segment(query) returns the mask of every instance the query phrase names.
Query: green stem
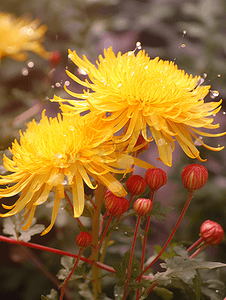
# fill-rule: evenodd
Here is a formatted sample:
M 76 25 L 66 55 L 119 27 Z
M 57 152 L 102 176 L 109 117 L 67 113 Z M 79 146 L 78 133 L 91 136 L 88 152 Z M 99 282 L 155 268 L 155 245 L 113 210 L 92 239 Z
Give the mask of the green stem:
M 88 258 L 90 259 L 95 255 L 101 246 L 102 243 L 105 237 L 111 222 L 113 217 L 113 215 L 111 215 L 109 219 L 105 229 L 99 242 L 97 246 L 94 250 L 90 257 Z
M 145 268 L 141 274 L 136 280 L 139 280 L 144 273 L 156 262 L 165 250 L 169 244 L 179 225 L 190 203 L 193 195 L 194 193 L 194 191 L 189 191 L 188 197 L 185 204 L 183 209 L 179 217 L 177 222 L 172 231 L 168 239 L 160 252 L 152 262 Z
M 99 229 L 100 219 L 101 209 L 105 188 L 101 183 L 98 183 L 98 187 L 95 191 L 95 204 L 96 208 L 94 211 L 92 226 L 92 244 L 94 247 L 93 253 L 95 252 L 95 254 L 93 256 L 93 260 L 96 262 L 98 259 L 98 252 L 96 252 L 95 251 L 95 250 L 98 245 L 99 233 Z M 102 292 L 101 291 L 98 273 L 98 268 L 96 264 L 93 264 L 92 269 L 93 288 L 94 296 L 94 300 L 98 300 L 98 294 Z
M 141 217 L 139 214 L 137 221 L 135 230 L 134 235 L 133 242 L 130 255 L 129 266 L 127 275 L 127 279 L 125 287 L 124 292 L 123 300 L 125 300 L 126 299 L 128 287 L 131 273 L 132 267 L 133 255 L 135 247 L 136 240 L 137 236 L 140 223 L 141 219 Z

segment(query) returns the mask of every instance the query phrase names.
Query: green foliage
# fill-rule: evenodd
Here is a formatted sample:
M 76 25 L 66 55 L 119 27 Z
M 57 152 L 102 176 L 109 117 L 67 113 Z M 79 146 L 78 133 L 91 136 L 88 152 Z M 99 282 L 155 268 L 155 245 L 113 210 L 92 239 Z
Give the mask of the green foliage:
M 128 250 L 124 255 L 121 261 L 122 262 L 115 262 L 113 266 L 115 270 L 115 276 L 116 276 L 118 280 L 117 285 L 120 287 L 124 287 L 125 284 L 127 279 L 127 270 L 129 265 L 130 255 L 130 250 Z M 143 283 L 134 282 L 135 279 L 140 276 L 141 270 L 141 265 L 140 263 L 135 256 L 133 256 L 131 272 L 130 281 L 129 286 L 133 288 L 143 287 L 144 281 L 141 282 Z
M 29 229 L 25 231 L 22 229 L 23 225 L 23 213 L 19 212 L 17 215 L 4 219 L 3 224 L 3 233 L 7 235 L 10 235 L 11 238 L 18 239 L 23 241 L 26 242 L 30 241 L 30 240 L 33 235 L 40 234 L 45 228 L 45 226 L 41 224 L 35 224 L 36 222 L 36 218 L 33 219 L 32 224 L 29 228 Z
M 153 216 L 157 219 L 155 220 L 166 220 L 166 216 L 171 213 L 174 208 L 174 207 L 169 206 L 163 207 L 162 208 L 161 203 L 162 202 L 158 201 L 154 203 L 153 206 L 152 210 L 150 211 L 149 216 Z

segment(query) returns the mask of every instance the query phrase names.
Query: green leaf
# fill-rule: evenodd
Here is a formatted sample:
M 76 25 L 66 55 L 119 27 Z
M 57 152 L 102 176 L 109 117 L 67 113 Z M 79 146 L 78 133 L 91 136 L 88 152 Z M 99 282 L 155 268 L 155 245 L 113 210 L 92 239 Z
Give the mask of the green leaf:
M 203 284 L 202 279 L 201 281 L 201 277 L 198 271 L 199 270 L 196 270 L 196 274 L 193 280 L 192 280 L 194 285 L 194 289 L 196 296 L 196 300 L 200 300 L 201 296 L 201 287 Z
M 41 233 L 45 228 L 45 226 L 41 224 L 35 224 L 36 222 L 36 218 L 33 218 L 33 220 L 31 225 L 25 232 L 22 228 L 24 224 L 23 223 L 24 219 L 23 218 L 23 212 L 20 212 L 14 216 L 4 219 L 3 224 L 3 233 L 10 236 L 10 237 L 14 239 L 18 239 L 23 241 L 26 242 L 30 241 L 30 240 L 33 235 Z
M 42 294 L 41 299 L 42 300 L 58 300 L 58 293 L 55 289 L 51 289 L 50 294 L 46 295 L 48 296 L 43 296 Z
M 212 269 L 222 267 L 226 267 L 226 264 L 221 263 L 217 262 L 212 262 L 200 261 L 193 259 L 185 258 L 177 256 L 173 257 L 175 258 L 167 258 L 165 263 L 160 264 L 161 267 L 166 269 L 166 271 L 164 272 L 158 272 L 154 277 L 153 282 L 157 282 L 160 285 L 167 285 L 171 283 L 173 278 L 179 278 L 186 283 L 190 283 L 191 279 L 195 278 L 197 268 L 198 269 Z
M 73 267 L 75 259 L 73 257 L 63 256 L 61 259 L 61 265 L 64 267 L 58 271 L 57 275 L 56 275 L 58 279 L 63 280 L 65 280 L 68 276 L 70 274 L 71 270 Z M 72 279 L 74 278 L 72 274 Z
M 125 284 L 127 279 L 127 270 L 129 265 L 130 255 L 130 250 L 128 250 L 124 255 L 123 260 L 122 258 L 121 262 L 114 263 L 114 265 L 113 266 L 116 272 L 115 275 L 119 280 L 117 284 L 121 287 L 124 287 Z M 132 266 L 130 279 L 130 283 L 131 283 L 140 275 L 141 271 L 141 265 L 134 255 L 133 254 Z M 139 283 L 138 282 L 134 282 L 131 286 L 133 285 L 137 287 L 139 286 Z
M 162 208 L 161 203 L 162 202 L 158 201 L 154 203 L 153 206 L 152 210 L 150 211 L 149 216 L 153 216 L 158 220 L 166 220 L 166 215 L 171 214 L 171 213 L 174 208 L 174 207 L 169 206 L 163 207 Z

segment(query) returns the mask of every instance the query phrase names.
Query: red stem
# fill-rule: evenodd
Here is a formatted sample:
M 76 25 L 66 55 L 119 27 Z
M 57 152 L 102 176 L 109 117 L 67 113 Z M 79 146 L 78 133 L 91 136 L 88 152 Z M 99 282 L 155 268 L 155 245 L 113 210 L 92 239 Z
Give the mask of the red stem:
M 201 237 L 187 249 L 187 252 L 189 252 L 197 246 L 203 241 L 203 238 Z
M 141 274 L 136 280 L 139 280 L 144 273 L 156 262 L 165 250 L 169 244 L 179 225 L 190 203 L 193 195 L 194 193 L 194 191 L 189 191 L 188 197 L 185 204 L 183 209 L 179 217 L 177 222 L 172 231 L 168 239 L 160 252 L 152 262 L 145 268 Z
M 53 248 L 48 247 L 32 243 L 30 243 L 22 241 L 18 241 L 14 239 L 6 237 L 0 235 L 0 241 L 6 242 L 12 244 L 21 245 L 27 247 L 36 249 L 44 251 L 53 253 L 67 256 L 77 258 L 78 256 L 78 255 L 64 251 Z M 115 272 L 114 268 L 99 262 L 94 262 L 94 261 L 89 259 L 89 258 L 82 257 L 79 259 L 91 265 L 95 265 L 94 264 L 98 267 L 104 270 L 111 272 L 111 273 L 115 273 Z
M 146 244 L 148 232 L 151 218 L 152 217 L 148 216 L 145 229 L 145 234 L 144 234 L 142 250 L 141 265 L 141 272 L 143 269 L 145 257 L 146 245 Z M 151 198 L 150 199 L 152 202 L 153 204 L 155 192 L 154 189 L 151 194 Z M 138 289 L 137 289 L 136 300 L 140 300 L 139 299 L 140 290 Z M 139 280 L 140 283 L 141 279 L 141 277 Z
M 75 268 L 76 268 L 81 257 L 81 256 L 83 249 L 84 248 L 80 248 L 79 251 L 78 256 L 72 269 L 70 273 L 62 286 L 61 294 L 60 296 L 60 300 L 63 300 L 64 293 L 66 286 L 67 283 L 71 277 L 74 272 Z
M 132 195 L 130 196 L 132 197 L 130 197 L 128 205 L 130 206 L 131 203 L 135 195 L 136 194 Z
M 207 247 L 207 244 L 205 244 L 203 245 L 192 254 L 189 258 L 190 259 L 194 258 L 197 254 L 198 254 L 204 249 Z
M 127 279 L 125 287 L 124 292 L 123 300 L 125 300 L 126 299 L 128 287 L 131 273 L 132 267 L 133 254 L 134 252 L 136 240 L 137 236 L 140 223 L 141 219 L 141 217 L 139 214 L 137 221 L 135 230 L 134 235 L 133 242 L 130 255 L 129 266 L 127 275 Z
M 112 220 L 113 216 L 114 215 L 110 215 L 110 217 L 107 224 L 105 229 L 99 242 L 96 248 L 90 256 L 89 259 L 91 259 L 91 258 L 99 249 L 106 235 L 108 229 Z

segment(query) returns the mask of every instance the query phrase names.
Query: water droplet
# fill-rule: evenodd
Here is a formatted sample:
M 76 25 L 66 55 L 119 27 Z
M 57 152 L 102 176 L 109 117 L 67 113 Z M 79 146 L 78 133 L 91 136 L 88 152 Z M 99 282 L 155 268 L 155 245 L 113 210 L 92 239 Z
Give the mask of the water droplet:
M 118 227 L 114 228 L 117 230 L 118 230 Z
M 34 62 L 30 61 L 27 63 L 27 64 L 29 68 L 33 68 L 34 66 Z
M 214 99 L 219 96 L 219 92 L 215 90 L 214 91 L 210 90 L 210 95 L 211 99 Z
M 70 84 L 70 82 L 69 81 L 65 81 L 64 85 L 65 83 L 65 86 L 69 86 Z
M 124 234 L 126 235 L 127 233 L 125 230 Z
M 142 44 L 138 41 L 136 44 L 136 48 L 139 50 L 142 48 L 141 45 Z
M 22 68 L 21 72 L 23 76 L 27 76 L 29 73 L 28 69 L 26 68 Z
M 52 85 L 51 88 L 55 88 L 55 85 Z
M 207 77 L 207 73 L 203 73 L 203 78 L 206 79 Z
M 185 48 L 186 46 L 185 42 L 184 44 L 183 42 L 181 45 L 182 48 Z
M 164 146 L 162 145 L 166 144 L 166 142 L 164 138 L 160 138 L 157 142 L 158 147 L 159 146 Z
M 61 87 L 61 84 L 58 82 L 56 82 L 55 85 L 57 88 Z
M 226 113 L 224 110 L 223 112 L 224 116 Z
M 81 75 L 87 75 L 88 71 L 87 72 L 83 69 L 79 67 L 78 69 L 78 73 Z
M 217 77 L 221 77 L 221 74 L 218 74 Z
M 198 139 L 197 138 L 194 142 L 194 145 L 197 146 L 201 146 L 202 144 L 202 142 Z
M 187 33 L 185 29 L 183 32 L 183 36 L 184 35 Z

